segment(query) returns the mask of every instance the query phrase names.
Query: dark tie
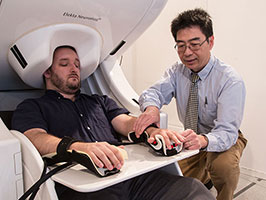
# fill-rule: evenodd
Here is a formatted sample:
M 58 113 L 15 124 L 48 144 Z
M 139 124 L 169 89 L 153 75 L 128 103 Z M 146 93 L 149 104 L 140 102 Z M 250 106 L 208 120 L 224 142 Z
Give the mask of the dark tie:
M 187 107 L 186 111 L 185 122 L 185 130 L 187 129 L 191 129 L 195 131 L 197 134 L 198 120 L 198 89 L 197 82 L 199 79 L 199 78 L 198 74 L 194 73 L 192 73 L 191 78 L 192 84 L 191 82 L 190 90 Z

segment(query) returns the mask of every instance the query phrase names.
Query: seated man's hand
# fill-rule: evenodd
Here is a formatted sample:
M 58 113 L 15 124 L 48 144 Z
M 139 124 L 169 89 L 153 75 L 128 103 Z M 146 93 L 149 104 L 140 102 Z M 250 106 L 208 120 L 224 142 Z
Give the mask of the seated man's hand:
M 133 131 L 134 129 L 137 138 L 141 137 L 140 136 L 143 132 L 150 124 L 155 123 L 159 128 L 160 124 L 160 113 L 158 108 L 154 106 L 150 106 L 146 108 L 145 112 L 142 113 L 137 119 L 134 124 Z
M 111 170 L 114 168 L 120 169 L 124 163 L 124 159 L 122 154 L 118 148 L 120 148 L 113 145 L 111 145 L 106 142 L 97 142 L 89 143 L 79 142 L 75 142 L 77 143 L 73 143 L 70 147 L 70 149 L 72 149 L 85 152 L 89 155 L 97 166 L 101 168 L 105 167 L 109 170 Z
M 151 127 L 146 130 L 146 131 L 149 135 L 150 136 L 148 140 L 149 143 L 153 143 L 155 139 L 155 135 L 159 135 L 163 136 L 165 143 L 168 149 L 171 149 L 171 141 L 178 145 L 179 145 L 184 142 L 185 138 L 180 134 L 175 131 L 170 130 L 166 129 L 160 129 L 152 127 Z

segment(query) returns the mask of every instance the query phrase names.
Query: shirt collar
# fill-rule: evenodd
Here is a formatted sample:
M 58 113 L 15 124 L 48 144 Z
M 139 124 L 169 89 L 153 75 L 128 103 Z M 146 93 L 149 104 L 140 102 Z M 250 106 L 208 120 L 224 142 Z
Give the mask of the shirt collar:
M 201 81 L 204 81 L 207 77 L 214 65 L 215 61 L 215 57 L 211 55 L 209 61 L 205 67 L 199 72 L 198 71 L 198 76 L 199 76 Z M 191 73 L 193 73 L 191 70 L 186 67 L 184 68 L 188 69 L 185 71 L 187 71 L 186 73 L 189 78 L 191 75 Z
M 45 93 L 46 95 L 56 98 L 61 99 L 59 98 L 64 98 L 63 95 L 62 95 L 58 92 L 54 90 L 46 90 Z M 80 95 L 80 90 L 78 90 L 75 95 L 75 98 L 78 99 Z
M 208 63 L 198 74 L 201 80 L 204 81 L 207 77 L 214 65 L 215 61 L 215 60 L 214 56 L 211 55 Z

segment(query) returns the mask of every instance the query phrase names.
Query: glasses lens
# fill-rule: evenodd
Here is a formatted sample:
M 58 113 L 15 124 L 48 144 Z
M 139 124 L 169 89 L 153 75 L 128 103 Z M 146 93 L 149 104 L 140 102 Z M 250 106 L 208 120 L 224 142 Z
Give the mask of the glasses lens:
M 176 44 L 174 47 L 176 49 L 177 49 L 178 52 L 185 52 L 187 47 L 192 51 L 198 51 L 202 45 L 206 42 L 208 38 L 206 39 L 201 43 L 197 43 L 193 42 L 187 44 L 183 43 Z
M 192 51 L 196 51 L 200 49 L 200 44 L 198 43 L 191 43 L 190 45 L 189 43 L 189 47 Z
M 177 50 L 178 52 L 182 52 L 185 51 L 186 47 L 186 45 L 184 44 L 178 44 L 177 46 L 176 44 Z

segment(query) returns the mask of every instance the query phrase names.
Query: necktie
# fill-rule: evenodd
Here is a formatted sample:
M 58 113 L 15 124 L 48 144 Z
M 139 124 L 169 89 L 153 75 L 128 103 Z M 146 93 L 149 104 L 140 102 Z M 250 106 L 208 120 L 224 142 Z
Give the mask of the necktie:
M 198 74 L 194 73 L 192 73 L 191 78 L 191 83 L 190 90 L 187 107 L 186 111 L 185 122 L 185 130 L 187 129 L 191 129 L 195 131 L 197 134 L 198 114 L 198 89 L 197 82 L 199 79 L 199 78 Z

